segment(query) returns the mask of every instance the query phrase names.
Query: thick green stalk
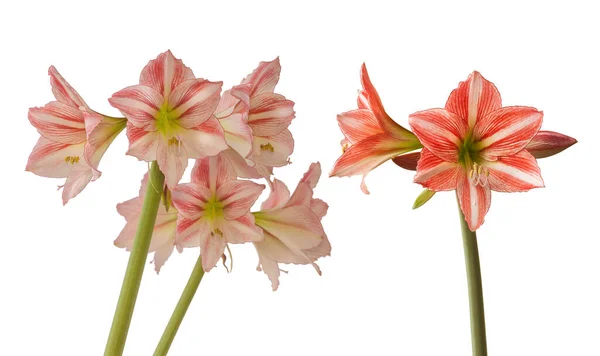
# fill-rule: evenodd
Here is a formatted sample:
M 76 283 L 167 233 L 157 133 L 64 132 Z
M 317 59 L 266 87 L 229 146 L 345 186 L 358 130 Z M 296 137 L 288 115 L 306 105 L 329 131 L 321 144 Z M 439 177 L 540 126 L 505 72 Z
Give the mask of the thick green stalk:
M 463 213 L 459 205 L 459 212 L 461 224 L 463 243 L 467 276 L 470 311 L 472 350 L 473 356 L 487 356 L 486 334 L 485 327 L 484 305 L 483 301 L 482 282 L 476 232 L 471 231 L 468 226 Z
M 105 356 L 118 356 L 122 355 L 135 305 L 146 261 L 151 239 L 162 194 L 165 176 L 160 171 L 157 163 L 153 162 L 151 166 L 142 209 L 139 220 L 138 227 L 134 240 L 117 305 L 105 350 Z
M 204 273 L 202 266 L 201 256 L 199 256 L 185 288 L 176 306 L 171 317 L 155 350 L 154 356 L 166 356 L 182 321 L 196 292 L 203 277 Z

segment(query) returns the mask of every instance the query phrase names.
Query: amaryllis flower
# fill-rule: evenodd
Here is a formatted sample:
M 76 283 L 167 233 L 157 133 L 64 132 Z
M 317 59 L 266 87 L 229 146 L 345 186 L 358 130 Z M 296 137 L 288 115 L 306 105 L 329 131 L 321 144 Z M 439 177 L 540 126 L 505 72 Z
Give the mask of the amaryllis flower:
M 268 199 L 261 206 L 261 211 L 253 213 L 256 220 L 256 224 L 264 230 L 264 241 L 254 242 L 259 258 L 258 271 L 263 270 L 271 281 L 273 290 L 278 289 L 280 270 L 278 263 L 311 264 L 320 275 L 321 271 L 315 262 L 318 258 L 330 255 L 331 246 L 321 224 L 321 220 L 327 213 L 328 205 L 322 200 L 313 198 L 313 190 L 317 184 L 322 171 L 319 163 L 313 163 L 303 177 L 292 195 L 283 182 L 275 179 L 271 185 L 271 192 Z
M 414 181 L 426 188 L 435 191 L 456 190 L 460 205 L 470 229 L 474 231 L 481 226 L 491 203 L 491 190 L 506 192 L 520 192 L 544 186 L 536 160 L 525 148 L 541 128 L 543 113 L 532 107 L 516 106 L 502 107 L 500 94 L 494 85 L 481 76 L 478 72 L 474 72 L 451 93 L 444 109 L 432 109 L 414 113 L 408 118 L 411 128 L 424 146 L 418 164 Z
M 330 175 L 339 177 L 359 175 L 363 176 L 361 189 L 365 194 L 369 194 L 365 181 L 367 174 L 372 170 L 386 161 L 407 152 L 420 148 L 421 146 L 415 135 L 392 120 L 385 111 L 379 96 L 370 80 L 365 64 L 361 68 L 361 80 L 362 88 L 358 96 L 358 109 L 339 114 L 337 118 L 339 126 L 345 138 L 342 142 L 343 154 L 335 163 Z
M 281 69 L 279 59 L 268 62 L 261 62 L 257 68 L 238 85 L 223 93 L 221 100 L 215 112 L 225 132 L 225 138 L 232 150 L 226 154 L 234 166 L 240 177 L 251 178 L 267 177 L 271 175 L 273 167 L 280 167 L 289 164 L 289 156 L 293 153 L 294 142 L 288 127 L 295 115 L 293 108 L 295 103 L 279 94 L 274 93 L 275 86 L 278 82 Z
M 192 172 L 191 183 L 177 185 L 172 192 L 172 203 L 178 210 L 180 215 L 177 225 L 176 244 L 186 247 L 200 247 L 202 258 L 202 265 L 205 271 L 210 271 L 224 253 L 227 243 L 241 243 L 261 240 L 263 236 L 262 230 L 255 225 L 253 215 L 249 212 L 252 206 L 266 186 L 249 181 L 238 180 L 231 164 L 221 155 L 197 160 Z
M 168 188 L 173 188 L 180 180 L 188 164 L 188 158 L 200 158 L 215 155 L 228 147 L 224 139 L 223 130 L 213 113 L 219 101 L 222 82 L 213 82 L 203 79 L 196 79 L 190 68 L 186 67 L 180 59 L 176 59 L 171 52 L 167 51 L 148 63 L 141 73 L 139 85 L 128 87 L 114 94 L 109 100 L 111 104 L 122 112 L 128 120 L 127 133 L 130 144 L 128 154 L 145 161 L 157 161 L 160 169 L 164 174 Z
M 178 210 L 171 205 L 167 211 L 166 204 L 160 204 L 157 215 L 148 252 L 154 252 L 154 258 L 152 262 L 155 267 L 155 271 L 158 273 L 172 253 L 175 247 L 182 253 L 182 247 L 175 244 L 175 239 L 178 214 Z M 121 248 L 125 248 L 128 252 L 132 249 L 135 236 L 138 229 L 138 225 L 147 186 L 148 182 L 148 174 L 145 175 L 142 181 L 138 197 L 126 201 L 117 205 L 117 210 L 126 220 L 126 225 L 114 242 L 115 246 Z
M 37 129 L 41 136 L 29 157 L 26 170 L 41 176 L 53 178 L 67 178 L 63 188 L 62 199 L 64 204 L 77 195 L 86 187 L 89 182 L 100 177 L 101 173 L 98 169 L 99 162 L 109 146 L 119 133 L 125 128 L 126 120 L 122 118 L 114 118 L 105 116 L 91 110 L 81 97 L 58 72 L 52 65 L 49 72 L 52 91 L 56 99 L 42 107 L 36 107 L 29 109 L 28 118 L 32 125 Z

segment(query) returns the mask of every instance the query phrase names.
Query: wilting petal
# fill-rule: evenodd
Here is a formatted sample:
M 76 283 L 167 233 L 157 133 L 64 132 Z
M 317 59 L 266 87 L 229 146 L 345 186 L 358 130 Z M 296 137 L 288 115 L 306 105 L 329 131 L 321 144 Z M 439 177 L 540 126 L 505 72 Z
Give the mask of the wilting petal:
M 250 101 L 250 110 L 248 116 L 248 123 L 252 129 L 253 135 L 266 137 L 276 135 L 288 127 L 295 115 L 294 108 L 294 102 L 286 99 L 284 96 L 277 94 L 264 94 L 254 97 Z
M 500 94 L 494 84 L 486 79 L 476 71 L 471 74 L 465 82 L 460 82 L 457 89 L 453 90 L 449 97 L 445 107 L 446 110 L 459 116 L 468 127 L 474 127 L 477 121 L 480 120 L 489 113 L 498 109 L 502 106 Z
M 180 144 L 174 144 L 166 142 L 162 139 L 158 141 L 157 158 L 157 162 L 161 171 L 165 176 L 166 185 L 171 189 L 175 187 L 182 177 L 188 164 L 188 157 L 185 148 Z
M 255 225 L 255 221 L 254 217 L 251 213 L 247 213 L 235 219 L 231 220 L 222 219 L 219 223 L 219 227 L 223 234 L 222 239 L 229 243 L 241 243 L 259 241 L 263 240 L 263 230 Z
M 271 234 L 275 236 L 284 243 L 291 248 L 298 249 L 309 249 L 314 247 L 321 243 L 322 239 L 325 234 L 318 218 L 308 207 L 302 206 L 293 206 L 266 212 L 255 213 L 256 224 Z
M 495 160 L 496 157 L 512 155 L 522 150 L 531 140 L 539 130 L 542 124 L 543 113 L 532 107 L 504 107 L 488 114 L 484 118 L 479 120 L 473 131 L 473 135 L 477 148 L 481 150 L 480 154 L 485 158 L 489 160 Z
M 269 179 L 270 193 L 268 197 L 261 205 L 261 210 L 266 211 L 283 208 L 289 199 L 290 198 L 290 194 L 289 190 L 285 184 L 281 181 L 275 178 L 272 183 Z
M 484 166 L 489 172 L 488 182 L 492 190 L 504 192 L 518 192 L 527 191 L 533 188 L 543 187 L 544 183 L 539 168 L 535 159 L 527 150 L 523 150 L 516 154 L 505 157 L 499 157 L 496 161 L 490 162 L 485 162 Z
M 223 151 L 218 154 L 229 162 L 233 168 L 236 176 L 240 178 L 257 179 L 262 178 L 264 175 L 258 172 L 257 167 L 249 166 L 247 161 L 235 151 L 233 149 L 229 149 Z
M 194 79 L 185 81 L 176 87 L 171 93 L 168 98 L 169 106 L 175 116 L 178 124 L 185 128 L 192 128 L 201 124 L 212 116 L 219 101 L 222 82 L 212 82 L 202 79 Z
M 459 149 L 463 139 L 466 135 L 467 129 L 462 120 L 454 114 L 443 109 L 431 109 L 417 112 L 409 116 L 409 121 L 411 128 L 422 144 L 425 147 L 438 157 L 449 162 L 457 162 Z
M 409 152 L 411 153 L 404 154 L 393 158 L 392 160 L 395 164 L 404 169 L 409 170 L 416 171 L 417 167 L 417 164 L 420 158 L 421 154 L 421 152 Z
M 173 89 L 186 80 L 195 78 L 191 69 L 184 65 L 182 61 L 174 57 L 170 50 L 168 50 L 149 62 L 142 71 L 140 78 L 140 84 L 150 87 L 167 98 Z
M 215 266 L 223 254 L 225 249 L 226 244 L 226 240 L 222 237 L 214 233 L 208 229 L 204 229 L 200 235 L 200 245 L 202 260 L 202 265 L 205 271 L 208 272 Z
M 233 180 L 224 183 L 218 187 L 216 194 L 217 200 L 223 204 L 223 210 L 225 219 L 230 220 L 236 219 L 247 213 L 263 191 L 265 187 L 264 185 L 255 183 L 250 181 Z
M 89 109 L 87 105 L 75 89 L 72 88 L 69 84 L 59 73 L 54 66 L 50 66 L 48 72 L 50 79 L 51 83 L 52 91 L 57 101 L 75 108 L 83 107 Z
M 213 192 L 216 192 L 217 188 L 226 182 L 237 178 L 235 171 L 227 159 L 220 155 L 216 156 L 208 157 L 196 160 L 196 162 L 191 175 L 191 181 L 194 183 L 201 184 L 208 188 Z
M 259 164 L 272 167 L 279 167 L 287 165 L 289 156 L 293 153 L 294 141 L 291 133 L 287 128 L 275 136 L 267 137 L 255 137 L 253 144 L 253 152 L 251 156 L 251 160 Z
M 241 156 L 245 158 L 251 153 L 252 149 L 253 134 L 252 130 L 246 121 L 243 114 L 239 113 L 234 113 L 227 117 L 219 120 L 219 122 L 223 129 L 224 133 L 224 138 L 227 144 Z
M 439 158 L 433 154 L 427 149 L 423 148 L 420 159 L 417 166 L 417 172 L 414 179 L 414 182 L 420 184 L 425 188 L 435 191 L 444 191 L 457 189 L 457 180 L 459 173 L 463 168 L 457 163 L 447 162 Z
M 55 142 L 49 140 L 43 136 L 39 138 L 37 143 L 29 157 L 26 168 L 26 170 L 40 176 L 52 178 L 66 178 L 71 171 L 75 163 L 83 159 L 84 143 L 73 145 Z
M 211 191 L 205 185 L 194 183 L 186 183 L 184 184 L 179 184 L 171 190 L 171 196 L 172 202 L 179 212 L 180 215 L 186 218 L 193 219 L 198 219 L 204 211 L 206 202 L 208 202 L 212 195 Z
M 70 172 L 64 185 L 62 194 L 63 206 L 71 199 L 78 195 L 87 185 L 91 181 L 93 177 L 93 170 L 84 163 L 74 164 Z
M 260 62 L 258 67 L 242 81 L 242 84 L 251 84 L 250 95 L 252 97 L 264 93 L 273 93 L 275 87 L 278 82 L 281 69 L 279 59 L 278 57 L 271 62 Z
M 133 156 L 141 160 L 149 162 L 156 160 L 157 156 L 158 140 L 161 139 L 159 133 L 155 131 L 148 131 L 136 127 L 128 121 L 127 125 L 127 129 L 126 133 L 129 141 L 129 148 L 126 154 Z
M 95 175 L 99 175 L 98 167 L 100 160 L 110 145 L 118 135 L 126 126 L 127 121 L 123 119 L 104 117 L 98 114 L 91 114 L 83 112 L 86 122 L 87 140 L 84 151 L 85 158 L 89 165 L 96 171 Z M 92 121 L 94 122 L 88 126 L 88 121 Z
M 28 115 L 29 121 L 38 131 L 41 135 L 53 141 L 69 144 L 76 144 L 85 141 L 85 130 L 83 114 L 79 109 L 59 102 L 51 102 L 40 108 L 30 108 Z
M 180 139 L 183 146 L 189 158 L 200 158 L 217 155 L 220 152 L 228 148 L 228 146 L 225 140 L 223 129 L 216 118 L 212 117 L 205 121 L 197 127 L 180 131 L 177 138 Z
M 462 172 L 461 173 L 458 178 L 457 191 L 457 195 L 459 199 L 460 206 L 464 215 L 470 230 L 475 231 L 482 225 L 491 203 L 491 191 L 489 185 L 483 186 L 479 184 L 475 185 L 466 173 Z
M 561 152 L 576 143 L 578 143 L 576 139 L 560 133 L 549 131 L 539 131 L 533 138 L 526 147 L 527 151 L 531 153 L 537 159 L 549 157 Z
M 383 132 L 375 116 L 372 111 L 364 109 L 359 109 L 339 114 L 337 117 L 338 124 L 342 132 L 348 141 L 353 144 Z
M 156 131 L 156 118 L 164 102 L 164 97 L 158 92 L 150 87 L 142 85 L 137 85 L 125 88 L 113 94 L 109 101 L 112 106 L 120 110 L 123 115 L 127 118 L 130 123 L 137 127 L 150 131 Z

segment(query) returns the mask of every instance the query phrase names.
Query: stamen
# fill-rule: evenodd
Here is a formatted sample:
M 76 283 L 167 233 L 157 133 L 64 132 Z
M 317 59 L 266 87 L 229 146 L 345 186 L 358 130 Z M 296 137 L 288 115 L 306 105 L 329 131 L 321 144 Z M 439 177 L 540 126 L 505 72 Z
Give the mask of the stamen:
M 180 143 L 180 140 L 176 137 L 172 137 L 168 140 L 168 144 L 169 146 L 174 145 L 178 145 L 179 147 Z
M 349 144 L 348 143 L 344 143 L 343 145 L 342 143 L 342 153 L 345 153 L 348 148 L 349 148 Z
M 469 177 L 472 181 L 474 185 L 478 185 L 485 186 L 488 184 L 489 170 L 482 166 L 477 163 L 473 163 L 473 167 L 472 168 L 469 172 Z
M 64 160 L 66 163 L 75 164 L 79 162 L 80 158 L 79 156 L 66 156 Z
M 260 149 L 263 151 L 270 151 L 272 154 L 275 150 L 274 147 L 269 143 L 265 144 L 261 144 L 260 146 Z

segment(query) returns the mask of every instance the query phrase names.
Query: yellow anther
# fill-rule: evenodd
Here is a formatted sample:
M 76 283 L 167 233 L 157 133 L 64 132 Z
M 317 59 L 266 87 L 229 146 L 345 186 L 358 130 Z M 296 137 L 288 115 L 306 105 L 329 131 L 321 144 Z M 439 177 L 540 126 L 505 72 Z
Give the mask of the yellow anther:
M 214 236 L 215 234 L 222 238 L 224 234 L 223 233 L 221 229 L 217 228 L 215 229 L 211 232 L 211 235 Z
M 79 156 L 66 156 L 64 160 L 66 163 L 75 164 L 79 162 L 80 158 Z
M 168 140 L 168 144 L 171 145 L 178 145 L 180 141 L 176 137 L 172 137 Z
M 275 150 L 273 146 L 269 143 L 265 144 L 261 144 L 260 146 L 260 149 L 263 151 L 267 151 L 274 152 Z
M 475 172 L 472 168 L 469 173 L 469 176 L 472 180 Z
M 349 148 L 349 144 L 348 143 L 344 143 L 343 145 L 342 143 L 342 153 L 345 153 L 348 148 Z

